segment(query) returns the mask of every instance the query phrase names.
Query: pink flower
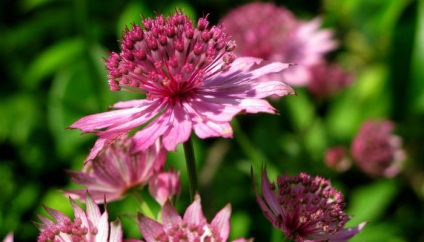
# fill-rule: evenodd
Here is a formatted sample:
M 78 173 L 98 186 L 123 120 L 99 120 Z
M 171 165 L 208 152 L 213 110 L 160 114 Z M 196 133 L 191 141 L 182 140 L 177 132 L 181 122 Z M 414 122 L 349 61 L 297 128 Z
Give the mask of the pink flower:
M 362 222 L 359 226 L 351 228 L 343 228 L 349 217 L 345 214 L 343 210 L 345 206 L 341 193 L 334 189 L 328 181 L 320 177 L 312 177 L 305 173 L 301 173 L 297 176 L 279 176 L 277 179 L 277 185 L 271 184 L 265 171 L 263 171 L 261 183 L 263 198 L 256 193 L 257 200 L 264 214 L 275 228 L 282 230 L 287 237 L 297 242 L 304 241 L 345 241 L 358 233 L 366 225 Z
M 144 151 L 133 152 L 132 149 L 134 145 L 133 139 L 124 135 L 111 144 L 93 160 L 86 164 L 83 172 L 69 171 L 73 181 L 84 186 L 85 189 L 68 191 L 67 194 L 75 198 L 84 198 L 87 189 L 91 196 L 97 203 L 101 203 L 105 201 L 111 201 L 121 199 L 130 191 L 134 189 L 140 189 L 148 183 L 155 173 L 161 171 L 165 162 L 167 151 L 163 149 L 158 141 L 154 144 Z
M 267 77 L 283 76 L 286 83 L 295 86 L 306 86 L 310 78 L 310 74 L 309 67 L 321 62 L 325 54 L 335 48 L 338 44 L 332 38 L 333 32 L 330 30 L 320 30 L 321 20 L 318 18 L 308 22 L 299 20 L 287 9 L 283 7 L 278 7 L 272 3 L 253 2 L 243 5 L 231 11 L 222 19 L 221 23 L 237 42 L 238 47 L 234 52 L 241 56 L 251 56 L 273 61 L 278 61 L 298 64 L 294 67 L 286 70 L 279 74 L 274 74 Z
M 102 214 L 97 204 L 92 200 L 87 193 L 86 200 L 86 212 L 84 212 L 80 206 L 76 202 L 70 198 L 71 204 L 74 210 L 74 219 L 73 221 L 60 211 L 48 207 L 44 207 L 46 211 L 54 220 L 51 220 L 43 216 L 39 215 L 38 216 L 42 223 L 36 223 L 36 224 L 40 231 L 40 233 L 37 239 L 38 242 L 63 241 L 103 242 L 119 242 L 123 240 L 122 237 L 123 237 L 121 225 L 119 221 L 109 223 L 107 210 Z
M 178 196 L 181 191 L 180 172 L 176 172 L 171 169 L 171 171 L 158 173 L 151 178 L 149 184 L 149 191 L 153 198 L 162 206 L 164 205 L 166 201 L 171 200 L 174 196 Z
M 362 170 L 371 176 L 376 177 L 392 177 L 398 174 L 401 170 L 402 163 L 405 159 L 405 152 L 401 149 L 402 141 L 398 136 L 392 135 L 392 132 L 394 128 L 394 124 L 389 120 L 382 121 L 368 120 L 363 123 L 359 131 L 353 141 L 351 149 L 352 155 L 354 160 Z
M 311 93 L 317 97 L 327 98 L 332 96 L 336 94 L 351 84 L 353 80 L 353 78 L 351 74 L 343 70 L 337 65 L 334 64 L 332 65 L 326 63 L 323 63 L 310 67 L 310 80 L 308 88 Z
M 274 95 L 281 96 L 294 93 L 291 88 L 277 80 L 261 82 L 257 79 L 267 74 L 279 72 L 288 67 L 288 64 L 277 62 L 266 64 L 259 58 L 236 58 L 232 52 L 236 46 L 220 26 L 209 26 L 209 22 L 204 18 L 200 18 L 195 29 L 189 18 L 182 13 L 177 12 L 166 18 L 160 14 L 154 19 L 143 19 L 144 31 L 140 25 L 133 25 L 132 30 L 126 30 L 123 36 L 120 53 L 112 53 L 106 63 L 109 74 L 109 87 L 115 91 L 122 90 L 135 92 L 146 95 L 146 99 L 119 102 L 110 107 L 116 110 L 87 116 L 82 118 L 69 127 L 73 129 L 79 129 L 86 133 L 94 133 L 99 136 L 87 160 L 91 160 L 106 146 L 119 136 L 141 126 L 143 128 L 135 133 L 135 150 L 145 150 L 160 137 L 164 147 L 168 150 L 174 150 L 178 144 L 187 141 L 193 129 L 199 138 L 218 137 L 232 137 L 233 132 L 229 122 L 237 113 L 255 113 L 259 112 L 276 113 L 275 109 L 263 98 Z
M 138 215 L 138 224 L 141 232 L 146 242 L 173 241 L 185 241 L 189 242 L 202 241 L 218 241 L 220 242 L 227 241 L 230 230 L 230 224 L 229 220 L 231 212 L 231 207 L 229 204 L 222 209 L 209 224 L 203 214 L 201 204 L 201 200 L 199 195 L 195 195 L 195 200 L 187 209 L 183 217 L 180 216 L 170 202 L 166 202 L 162 211 L 162 224 L 141 214 Z M 238 239 L 233 242 L 245 242 L 250 241 L 245 239 Z
M 325 163 L 328 167 L 333 169 L 339 172 L 343 172 L 347 170 L 351 167 L 351 159 L 347 156 L 345 147 L 341 146 L 335 146 L 337 147 L 332 147 L 327 150 L 325 154 Z

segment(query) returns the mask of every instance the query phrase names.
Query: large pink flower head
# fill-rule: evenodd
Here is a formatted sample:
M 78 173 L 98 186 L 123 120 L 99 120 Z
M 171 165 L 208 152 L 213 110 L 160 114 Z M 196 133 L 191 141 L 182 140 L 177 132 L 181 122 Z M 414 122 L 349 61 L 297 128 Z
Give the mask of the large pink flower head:
M 273 225 L 275 227 L 283 231 L 287 237 L 297 242 L 304 241 L 345 241 L 359 232 L 365 226 L 365 222 L 354 228 L 343 228 L 349 218 L 343 211 L 345 204 L 343 201 L 342 194 L 331 186 L 330 182 L 320 177 L 312 177 L 304 172 L 296 176 L 278 176 L 276 185 L 270 182 L 265 171 L 263 171 L 261 184 L 263 197 L 256 195 L 257 200 L 264 214 Z
M 243 5 L 231 11 L 223 17 L 221 23 L 231 34 L 237 43 L 237 49 L 235 49 L 235 53 L 241 56 L 251 56 L 273 61 L 278 61 L 297 64 L 296 66 L 279 74 L 284 77 L 284 81 L 290 85 L 299 86 L 305 86 L 309 80 L 309 72 L 308 68 L 322 61 L 324 55 L 335 48 L 337 44 L 332 38 L 333 34 L 331 30 L 320 30 L 321 20 L 317 19 L 308 22 L 299 20 L 287 9 L 281 6 L 279 7 L 272 3 L 253 2 Z
M 146 242 L 177 242 L 181 241 L 192 242 L 204 242 L 208 241 L 213 242 L 225 242 L 228 238 L 230 230 L 230 224 L 229 220 L 231 212 L 231 207 L 228 205 L 218 212 L 210 224 L 209 224 L 203 214 L 201 205 L 200 196 L 196 194 L 195 200 L 187 209 L 183 217 L 180 216 L 170 202 L 165 203 L 162 212 L 162 224 L 139 213 L 138 220 L 139 228 Z M 238 239 L 233 242 L 246 242 L 251 241 L 244 239 Z
M 398 174 L 401 170 L 401 166 L 405 158 L 404 152 L 401 148 L 402 143 L 400 138 L 392 134 L 395 125 L 390 121 L 386 120 L 382 121 L 368 120 L 363 123 L 359 131 L 353 141 L 351 149 L 352 156 L 354 160 L 362 170 L 371 176 L 376 177 L 392 177 Z
M 146 186 L 155 173 L 161 171 L 165 162 L 167 152 L 158 141 L 144 151 L 132 152 L 134 144 L 133 139 L 125 135 L 116 140 L 103 151 L 94 159 L 86 164 L 82 172 L 73 171 L 69 171 L 73 181 L 84 186 L 85 189 L 68 191 L 67 194 L 73 197 L 84 198 L 86 191 L 90 193 L 92 198 L 98 203 L 102 203 L 106 198 L 106 201 L 111 201 L 121 199 L 130 191 L 134 189 L 139 189 Z
M 178 12 L 166 18 L 160 14 L 153 19 L 149 18 L 143 20 L 143 27 L 134 24 L 131 30 L 126 30 L 122 38 L 121 53 L 112 53 L 106 63 L 110 88 L 115 91 L 122 90 L 136 92 L 146 95 L 146 99 L 119 102 L 112 106 L 113 111 L 87 116 L 74 123 L 70 127 L 97 134 L 99 137 L 87 160 L 91 159 L 102 149 L 115 138 L 139 126 L 144 127 L 135 133 L 136 150 L 144 150 L 160 137 L 166 150 L 174 150 L 178 144 L 187 141 L 193 129 L 199 138 L 216 137 L 232 137 L 233 132 L 229 122 L 237 113 L 255 113 L 259 112 L 276 113 L 275 109 L 263 98 L 274 95 L 281 96 L 294 93 L 291 88 L 277 80 L 262 82 L 258 81 L 259 77 L 271 73 L 280 72 L 289 65 L 277 62 L 264 65 L 261 59 L 253 58 L 236 58 L 232 51 L 237 47 L 220 26 L 210 26 L 206 18 L 199 18 L 196 28 L 185 14 Z
M 123 240 L 122 237 L 123 237 L 121 225 L 119 221 L 109 223 L 107 210 L 102 214 L 97 204 L 87 194 L 86 201 L 86 213 L 74 200 L 70 199 L 71 204 L 74 210 L 74 219 L 73 221 L 60 211 L 48 207 L 44 207 L 46 211 L 54 220 L 52 220 L 40 215 L 38 216 L 42 223 L 36 223 L 36 224 L 40 231 L 40 233 L 37 239 L 38 242 L 49 242 L 53 241 L 66 242 L 70 241 L 93 242 L 119 242 Z

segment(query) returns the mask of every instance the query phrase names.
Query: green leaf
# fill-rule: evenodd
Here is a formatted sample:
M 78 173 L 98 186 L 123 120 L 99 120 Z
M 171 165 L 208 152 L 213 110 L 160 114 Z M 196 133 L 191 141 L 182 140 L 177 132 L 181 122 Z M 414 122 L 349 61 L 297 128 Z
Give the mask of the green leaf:
M 85 48 L 83 40 L 79 38 L 74 38 L 61 41 L 52 46 L 43 52 L 29 65 L 28 70 L 24 78 L 24 84 L 30 88 L 34 88 L 38 86 L 43 80 L 43 79 L 65 67 L 68 66 L 75 60 L 84 52 Z
M 354 217 L 348 222 L 347 226 L 357 225 L 363 221 L 370 222 L 375 221 L 383 215 L 388 207 L 391 203 L 396 195 L 398 191 L 396 180 L 385 180 L 377 181 L 373 183 L 366 186 L 360 187 L 356 189 L 352 192 L 352 197 L 347 210 L 347 214 Z
M 420 0 L 422 1 L 418 1 L 417 13 L 417 20 L 415 38 L 415 42 L 413 48 L 413 54 L 411 66 L 411 77 L 412 77 L 410 93 L 410 98 L 413 102 L 413 112 L 424 113 L 424 70 L 423 66 L 424 60 L 424 14 L 422 14 L 424 11 L 424 1 Z

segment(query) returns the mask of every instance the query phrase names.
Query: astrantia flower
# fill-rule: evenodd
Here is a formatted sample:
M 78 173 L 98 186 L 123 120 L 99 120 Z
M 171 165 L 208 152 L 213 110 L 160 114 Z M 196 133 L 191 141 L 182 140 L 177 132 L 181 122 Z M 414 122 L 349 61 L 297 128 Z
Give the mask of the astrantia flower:
M 125 135 L 116 140 L 103 151 L 94 159 L 90 162 L 86 164 L 82 172 L 73 171 L 69 171 L 73 181 L 84 186 L 84 189 L 79 190 L 67 191 L 68 195 L 75 196 L 80 198 L 84 197 L 87 189 L 93 199 L 98 203 L 102 203 L 104 200 L 109 201 L 117 200 L 123 198 L 130 190 L 139 189 L 146 186 L 155 173 L 161 171 L 165 162 L 167 151 L 157 142 L 144 151 L 133 152 L 132 149 L 134 145 L 133 139 Z
M 170 202 L 165 203 L 162 212 L 162 224 L 141 214 L 138 215 L 138 224 L 141 232 L 146 242 L 177 242 L 181 241 L 192 242 L 204 242 L 208 241 L 215 242 L 225 242 L 228 238 L 230 230 L 230 224 L 229 220 L 231 212 L 231 206 L 229 205 L 225 206 L 222 210 L 218 212 L 210 224 L 207 221 L 203 214 L 201 204 L 200 196 L 196 195 L 195 200 L 187 209 L 183 217 L 180 216 Z M 250 241 L 245 239 L 238 239 L 233 242 L 245 242 Z
M 121 90 L 135 92 L 146 95 L 146 99 L 119 102 L 113 105 L 113 111 L 87 116 L 72 124 L 70 128 L 80 129 L 85 133 L 96 133 L 99 137 L 87 160 L 93 159 L 97 153 L 117 137 L 137 127 L 143 127 L 133 135 L 136 142 L 135 150 L 143 150 L 150 146 L 159 136 L 166 150 L 174 150 L 178 144 L 187 141 L 193 129 L 199 138 L 216 137 L 232 137 L 233 132 L 229 122 L 238 113 L 255 113 L 259 112 L 276 113 L 275 109 L 263 98 L 274 95 L 281 96 L 293 93 L 292 89 L 279 81 L 275 80 L 260 83 L 257 79 L 266 74 L 280 72 L 289 65 L 277 62 L 264 65 L 261 59 L 253 58 L 236 58 L 232 52 L 236 46 L 220 26 L 210 26 L 206 18 L 199 18 L 196 28 L 184 13 L 178 12 L 166 18 L 159 14 L 155 19 L 145 18 L 142 24 L 144 28 L 134 24 L 131 30 L 126 30 L 123 36 L 120 53 L 113 52 L 106 62 L 110 89 L 116 91 Z
M 304 241 L 316 242 L 321 241 L 345 241 L 359 232 L 366 225 L 362 222 L 359 226 L 351 228 L 343 228 L 345 224 L 349 219 L 343 210 L 345 206 L 341 193 L 333 188 L 328 181 L 320 177 L 312 177 L 305 173 L 301 173 L 297 176 L 279 176 L 277 179 L 277 184 L 271 184 L 265 171 L 263 171 L 261 184 L 263 197 L 256 195 L 257 200 L 264 214 L 275 228 L 282 230 L 287 237 L 297 242 Z
M 272 3 L 253 2 L 243 5 L 231 11 L 223 18 L 221 22 L 237 43 L 237 49 L 235 49 L 235 53 L 241 56 L 251 56 L 273 61 L 278 61 L 297 64 L 296 66 L 284 71 L 279 75 L 284 77 L 284 81 L 290 85 L 297 86 L 305 86 L 310 78 L 309 67 L 310 67 L 322 61 L 323 55 L 335 48 L 337 44 L 332 38 L 333 34 L 331 30 L 320 30 L 321 20 L 317 18 L 311 21 L 306 21 L 298 20 L 290 11 L 283 7 L 278 7 Z
M 351 74 L 347 72 L 342 69 L 338 65 L 332 64 L 323 63 L 310 67 L 310 79 L 308 86 L 309 90 L 314 96 L 324 98 L 330 97 L 336 94 L 351 84 L 353 78 Z
M 122 237 L 123 237 L 121 225 L 119 221 L 110 223 L 109 226 L 107 210 L 102 214 L 97 204 L 87 194 L 86 201 L 86 213 L 72 198 L 70 201 L 74 211 L 74 219 L 73 221 L 60 211 L 48 207 L 44 207 L 46 211 L 53 219 L 53 221 L 43 216 L 39 215 L 38 216 L 42 223 L 36 223 L 36 224 L 40 231 L 37 241 L 42 242 L 60 241 L 61 242 L 79 241 L 84 242 L 119 242 L 123 240 Z
M 394 124 L 390 121 L 386 120 L 382 121 L 368 120 L 363 123 L 359 131 L 353 141 L 351 149 L 352 156 L 354 160 L 363 171 L 374 177 L 392 177 L 396 175 L 401 171 L 401 167 L 405 157 L 405 152 L 401 149 L 402 143 L 400 137 L 393 135 L 392 132 L 394 128 Z
M 175 172 L 172 168 L 169 171 L 158 173 L 151 178 L 149 182 L 149 192 L 152 196 L 159 204 L 163 206 L 167 200 L 172 200 L 173 196 L 178 196 L 181 191 L 180 172 Z

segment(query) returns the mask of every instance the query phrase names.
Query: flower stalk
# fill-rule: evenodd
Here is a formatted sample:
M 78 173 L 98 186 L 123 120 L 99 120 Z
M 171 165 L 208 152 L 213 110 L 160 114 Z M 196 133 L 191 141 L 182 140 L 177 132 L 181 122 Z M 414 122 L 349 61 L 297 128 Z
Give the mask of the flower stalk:
M 190 136 L 189 139 L 185 142 L 183 144 L 185 156 L 188 175 L 189 181 L 189 188 L 191 201 L 194 201 L 194 197 L 198 188 L 197 174 L 195 158 L 192 139 Z

